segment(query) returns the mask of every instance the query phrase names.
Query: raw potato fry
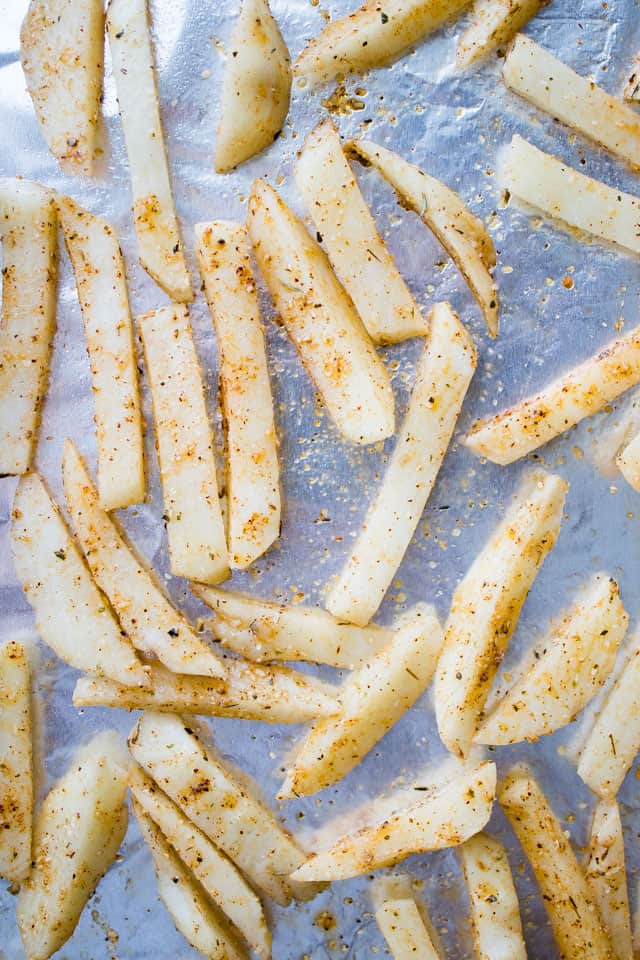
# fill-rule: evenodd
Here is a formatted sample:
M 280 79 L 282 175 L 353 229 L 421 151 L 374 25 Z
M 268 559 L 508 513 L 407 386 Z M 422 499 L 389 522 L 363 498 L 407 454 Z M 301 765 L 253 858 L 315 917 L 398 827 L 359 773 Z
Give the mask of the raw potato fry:
M 477 834 L 458 848 L 461 863 L 470 898 L 473 935 L 478 960 L 526 960 L 527 954 L 524 940 L 518 899 L 505 849 L 499 841 L 482 832 Z
M 393 580 L 417 528 L 450 443 L 465 396 L 476 367 L 476 352 L 470 335 L 447 303 L 436 304 L 430 313 L 430 331 L 417 367 L 414 384 L 403 422 L 383 479 L 369 508 L 362 529 L 346 563 L 327 596 L 326 607 L 336 617 L 364 627 L 376 612 Z
M 632 934 L 626 871 L 623 832 L 618 804 L 600 801 L 595 809 L 589 841 L 589 860 L 585 870 L 587 883 L 600 914 L 609 932 L 616 960 L 633 960 Z
M 114 521 L 99 505 L 97 492 L 85 465 L 73 443 L 69 439 L 65 444 L 62 468 L 66 501 L 73 528 L 97 584 L 109 599 L 123 627 L 135 647 L 146 654 L 155 656 L 170 670 L 177 673 L 224 677 L 225 670 L 221 661 L 198 635 L 182 614 L 172 606 L 149 571 L 138 559 Z M 107 676 L 117 677 L 105 670 Z
M 559 159 L 541 151 L 517 134 L 504 150 L 501 159 L 501 180 L 503 187 L 520 200 L 567 225 L 619 246 L 636 255 L 640 254 L 640 199 L 582 174 Z
M 429 684 L 435 670 L 443 639 L 442 629 L 432 609 L 425 605 L 421 605 L 408 612 L 402 625 L 396 631 L 390 644 L 349 676 L 339 688 L 340 712 L 316 721 L 298 749 L 280 793 L 280 799 L 313 794 L 338 781 L 354 768 L 416 701 Z
M 58 196 L 56 200 L 58 215 L 75 275 L 92 375 L 98 454 L 98 484 L 101 506 L 108 511 L 141 502 L 145 493 L 143 439 L 136 359 L 124 264 L 115 229 L 104 220 L 91 214 L 68 197 Z
M 156 824 L 141 808 L 140 804 L 134 799 L 133 808 L 140 831 L 151 854 L 159 894 L 177 929 L 192 947 L 211 960 L 247 960 L 246 953 L 235 940 L 223 917 L 217 913 L 203 890 L 165 838 Z
M 30 473 L 21 478 L 14 499 L 11 532 L 12 553 L 15 570 L 26 597 L 34 611 L 37 632 L 44 642 L 64 661 L 75 668 L 108 677 L 124 685 L 148 685 L 147 673 L 115 618 L 107 600 L 95 584 L 80 552 L 61 515 L 37 473 Z
M 396 154 L 370 141 L 354 140 L 349 143 L 348 150 L 353 157 L 367 165 L 373 165 L 397 192 L 399 203 L 418 215 L 443 246 L 464 278 L 481 309 L 490 337 L 496 337 L 498 333 L 498 297 L 496 285 L 491 273 L 496 263 L 495 247 L 482 221 L 471 212 L 458 195 L 443 183 L 425 173 Z
M 20 40 L 21 61 L 29 91 L 45 141 L 65 172 L 69 174 L 92 174 L 98 145 L 97 140 L 103 77 L 104 25 L 103 0 L 31 0 L 21 29 Z
M 109 0 L 107 11 L 107 28 L 120 113 L 129 163 L 133 200 L 132 210 L 137 239 L 139 260 L 144 269 L 174 301 L 189 302 L 193 299 L 191 280 L 186 266 L 172 192 L 159 108 L 147 0 Z
M 376 922 L 385 939 L 394 960 L 440 960 L 440 955 L 437 951 L 415 900 L 409 896 L 385 900 L 375 911 Z
M 247 594 L 223 589 L 193 585 L 192 591 L 212 609 L 209 625 L 216 638 L 226 647 L 248 659 L 259 662 L 272 660 L 303 661 L 328 664 L 340 668 L 353 669 L 363 664 L 389 644 L 393 637 L 393 630 L 375 625 L 362 628 L 340 621 L 323 609 L 301 605 L 289 605 L 257 599 Z
M 458 40 L 456 55 L 456 66 L 461 70 L 485 58 L 496 49 L 504 47 L 521 28 L 547 4 L 550 0 L 475 0 L 471 13 L 471 23 Z
M 526 769 L 510 774 L 499 787 L 499 801 L 513 828 L 533 869 L 561 956 L 565 960 L 614 960 L 612 945 L 580 866 L 562 827 L 537 783 Z
M 634 58 L 632 71 L 629 76 L 623 92 L 623 96 L 626 101 L 634 103 L 640 102 L 640 53 Z
M 502 74 L 507 87 L 556 119 L 565 123 L 580 133 L 636 167 L 640 166 L 640 117 L 620 100 L 608 94 L 591 81 L 579 75 L 549 52 L 529 38 L 520 34 L 515 37 L 505 59 Z
M 594 356 L 575 367 L 543 389 L 539 394 L 524 400 L 491 418 L 476 423 L 463 442 L 475 453 L 501 465 L 507 465 L 527 455 L 568 430 L 585 418 L 596 413 L 617 397 L 640 381 L 640 326 L 611 342 Z
M 445 640 L 435 679 L 435 707 L 439 733 L 443 742 L 452 753 L 465 757 L 475 733 L 492 681 L 516 627 L 521 608 L 545 558 L 554 545 L 560 528 L 567 485 L 559 476 L 535 470 L 524 479 L 498 527 L 455 590 L 445 631 Z
M 239 13 L 230 42 L 230 50 L 226 59 L 216 143 L 215 168 L 218 173 L 225 173 L 257 154 L 272 143 L 283 127 L 289 108 L 292 77 L 289 52 L 266 0 L 242 0 Z
M 26 651 L 20 643 L 10 640 L 0 647 L 0 862 L 0 876 L 13 884 L 23 883 L 31 870 L 32 847 L 33 793 L 31 701 L 30 672 Z
M 0 182 L 0 239 L 2 243 L 2 314 L 0 326 L 0 475 L 25 473 L 32 462 L 36 447 L 40 407 L 47 387 L 50 356 L 56 317 L 57 238 L 56 227 L 56 212 L 51 192 L 39 184 L 18 179 L 2 178 Z
M 381 821 L 342 838 L 332 847 L 315 853 L 292 875 L 293 879 L 301 881 L 337 880 L 355 877 L 398 862 L 413 853 L 446 848 L 460 844 L 483 828 L 489 818 L 495 796 L 496 768 L 494 763 L 484 763 L 479 766 L 462 772 L 453 780 L 418 799 L 408 791 L 404 791 L 401 804 L 393 814 Z
M 287 905 L 292 895 L 299 898 L 305 887 L 298 888 L 288 880 L 289 874 L 304 862 L 305 856 L 288 833 L 279 825 L 270 811 L 246 791 L 178 716 L 156 713 L 144 713 L 128 739 L 131 753 L 140 766 L 204 833 L 243 871 L 253 884 L 281 905 Z M 309 893 L 312 897 L 318 891 L 309 887 Z
M 111 865 L 124 838 L 127 829 L 126 784 L 126 755 L 114 731 L 102 731 L 77 752 L 67 772 L 50 791 L 42 804 L 35 828 L 33 869 L 20 891 L 16 906 L 18 924 L 26 956 L 30 960 L 46 960 L 72 936 L 85 904 L 94 892 L 98 882 Z
M 219 499 L 212 434 L 207 411 L 201 371 L 193 339 L 187 308 L 182 305 L 169 305 L 139 316 L 137 324 L 143 346 L 147 379 L 150 388 L 167 530 L 171 570 L 176 576 L 216 583 L 228 577 L 229 567 L 225 531 Z
M 219 381 L 226 434 L 228 531 L 230 566 L 244 569 L 265 552 L 280 535 L 281 502 L 277 440 L 265 343 L 246 229 L 242 226 L 228 221 L 195 224 L 196 253 L 216 334 L 219 354 Z
M 129 787 L 137 808 L 155 823 L 166 841 L 173 849 L 183 863 L 222 912 L 242 934 L 254 951 L 264 960 L 269 960 L 271 953 L 271 937 L 260 900 L 235 866 L 182 812 L 139 768 L 133 767 L 129 774 Z
M 629 619 L 620 599 L 617 582 L 604 574 L 598 574 L 582 590 L 572 608 L 552 630 L 536 651 L 531 667 L 513 686 L 481 725 L 474 738 L 475 743 L 501 745 L 535 740 L 539 737 L 554 732 L 572 721 L 595 695 L 612 671 L 619 646 L 626 632 Z
M 349 298 L 333 273 L 327 257 L 272 187 L 258 179 L 253 185 L 249 200 L 248 229 L 258 263 L 282 320 L 330 414 L 343 437 L 352 443 L 367 444 L 385 439 L 394 432 L 394 401 L 389 376 Z
M 635 489 L 640 491 L 640 432 L 620 451 L 616 459 L 617 466 L 627 482 Z
M 331 120 L 325 120 L 308 135 L 296 165 L 296 183 L 338 278 L 351 298 L 371 338 L 377 343 L 391 343 L 427 333 L 428 325 L 377 229 L 376 223 L 364 199 L 344 153 L 337 130 Z
M 330 22 L 304 49 L 294 64 L 294 74 L 305 79 L 314 86 L 333 79 L 340 74 L 356 72 L 360 73 L 383 65 L 400 56 L 412 46 L 440 28 L 447 21 L 458 15 L 469 0 L 389 0 L 382 6 L 379 0 L 367 0 L 356 12 Z

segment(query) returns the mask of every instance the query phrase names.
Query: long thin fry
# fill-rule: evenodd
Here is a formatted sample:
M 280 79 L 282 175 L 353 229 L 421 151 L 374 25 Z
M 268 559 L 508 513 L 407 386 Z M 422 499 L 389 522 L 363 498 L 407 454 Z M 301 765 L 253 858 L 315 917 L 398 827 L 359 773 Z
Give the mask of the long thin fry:
M 9 641 L 0 647 L 0 767 L 0 876 L 14 884 L 22 883 L 30 873 L 32 859 L 33 805 L 34 800 L 32 759 L 31 686 L 29 664 L 25 648 L 17 641 Z
M 616 960 L 633 960 L 634 954 L 633 950 L 623 831 L 618 804 L 600 801 L 596 807 L 592 821 L 589 842 L 589 858 L 585 871 L 587 882 L 602 918 L 609 932 Z
M 456 51 L 456 64 L 459 69 L 463 69 L 485 58 L 493 51 L 504 47 L 521 28 L 547 4 L 550 0 L 475 0 L 471 13 L 471 21 L 469 26 L 459 38 Z
M 390 897 L 382 902 L 375 911 L 375 918 L 379 928 L 383 935 L 394 960 L 414 960 L 418 957 L 422 960 L 440 960 L 440 955 L 435 946 L 420 909 L 411 895 Z

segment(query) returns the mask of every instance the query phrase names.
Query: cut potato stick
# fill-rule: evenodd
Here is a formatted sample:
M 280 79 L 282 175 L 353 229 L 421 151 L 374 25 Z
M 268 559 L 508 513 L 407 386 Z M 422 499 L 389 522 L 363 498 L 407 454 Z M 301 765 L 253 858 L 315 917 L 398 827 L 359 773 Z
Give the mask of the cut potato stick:
M 440 956 L 435 947 L 433 941 L 414 898 L 408 896 L 383 901 L 375 912 L 376 922 L 385 939 L 394 960 L 414 960 L 418 957 L 422 960 L 440 960 Z
M 377 229 L 376 223 L 364 199 L 344 153 L 337 130 L 331 120 L 325 120 L 308 135 L 296 165 L 296 183 L 337 275 L 353 302 L 371 338 L 377 343 L 391 343 L 427 333 L 428 325 Z
M 224 676 L 225 670 L 221 661 L 200 637 L 182 614 L 172 606 L 149 571 L 138 559 L 114 521 L 99 505 L 97 492 L 85 465 L 73 443 L 68 440 L 65 444 L 62 469 L 67 506 L 74 530 L 96 582 L 109 599 L 133 645 L 146 654 L 155 656 L 172 672 L 208 676 Z M 105 670 L 106 675 L 116 677 Z
M 103 875 L 113 862 L 127 830 L 126 783 L 126 755 L 114 731 L 103 731 L 77 752 L 67 772 L 49 792 L 42 804 L 35 828 L 33 868 L 26 882 L 22 885 L 16 906 L 18 925 L 26 956 L 31 960 L 46 960 L 61 947 L 73 933 L 84 907 Z
M 216 334 L 219 354 L 219 380 L 226 435 L 228 532 L 230 564 L 233 568 L 245 569 L 272 545 L 280 533 L 281 501 L 276 431 L 264 336 L 246 229 L 229 221 L 196 224 L 196 253 Z
M 144 498 L 145 486 L 142 426 L 136 360 L 124 265 L 116 232 L 110 224 L 85 210 L 68 197 L 59 196 L 56 200 L 58 215 L 75 275 L 92 375 L 98 454 L 98 484 L 101 506 L 108 511 L 137 503 Z
M 186 306 L 170 305 L 139 316 L 136 321 L 143 346 L 147 378 L 151 394 L 171 569 L 176 576 L 216 583 L 228 577 L 229 567 L 225 532 L 219 497 L 212 434 L 208 416 L 201 373 Z
M 602 918 L 609 932 L 616 960 L 633 960 L 634 955 L 632 941 L 631 922 L 626 870 L 623 831 L 618 804 L 600 801 L 595 809 L 589 840 L 589 860 L 585 870 L 588 886 Z
M 300 605 L 289 605 L 257 599 L 247 594 L 193 584 L 192 591 L 211 608 L 213 614 L 208 623 L 216 638 L 225 646 L 250 660 L 259 662 L 273 660 L 314 662 L 328 664 L 340 668 L 352 669 L 369 661 L 371 657 L 388 645 L 393 637 L 393 630 L 374 625 L 362 628 L 340 621 L 323 609 Z
M 481 309 L 490 336 L 495 337 L 498 333 L 498 297 L 496 285 L 491 273 L 496 261 L 494 245 L 482 221 L 474 215 L 457 194 L 440 181 L 428 175 L 396 154 L 370 141 L 354 140 L 349 143 L 348 151 L 354 158 L 368 165 L 374 166 L 396 191 L 400 203 L 415 212 L 435 235 L 462 274 Z
M 640 53 L 634 57 L 632 70 L 628 78 L 623 92 L 623 96 L 626 101 L 634 103 L 640 102 Z
M 19 643 L 10 640 L 0 647 L 0 768 L 0 876 L 14 884 L 22 883 L 27 877 L 31 868 L 32 850 L 33 790 L 31 700 L 30 670 L 25 648 Z
M 397 629 L 390 644 L 349 676 L 339 688 L 340 713 L 316 721 L 298 749 L 281 790 L 279 799 L 312 794 L 338 781 L 357 765 L 360 761 L 414 703 L 427 687 L 435 670 L 443 639 L 442 629 L 431 608 L 421 605 L 408 612 L 402 626 Z
M 477 767 L 462 772 L 450 782 L 417 799 L 414 791 L 404 791 L 394 813 L 383 820 L 339 839 L 334 846 L 314 854 L 291 876 L 300 881 L 330 881 L 355 877 L 398 862 L 411 854 L 450 847 L 460 844 L 483 828 L 489 818 L 495 796 L 496 768 L 494 763 L 484 763 Z
M 594 356 L 575 367 L 543 389 L 540 393 L 518 403 L 492 418 L 476 423 L 463 442 L 477 455 L 486 457 L 497 464 L 507 465 L 527 455 L 563 433 L 587 417 L 596 413 L 617 397 L 640 381 L 640 326 L 611 342 Z
M 266 0 L 242 0 L 239 13 L 230 42 L 230 50 L 226 59 L 216 142 L 215 168 L 218 173 L 225 173 L 269 146 L 281 131 L 289 109 L 292 76 L 289 52 Z
M 2 314 L 0 328 L 0 474 L 24 474 L 31 464 L 36 448 L 40 407 L 47 387 L 50 355 L 55 324 L 57 260 L 56 211 L 51 192 L 38 184 L 17 179 L 3 178 L 0 182 L 0 239 L 2 243 Z
M 581 868 L 562 827 L 537 783 L 527 770 L 514 772 L 506 778 L 499 788 L 499 801 L 513 828 L 533 869 L 561 956 L 583 960 L 615 960 L 612 946 Z
M 555 543 L 560 527 L 567 486 L 559 476 L 536 470 L 524 479 L 498 527 L 455 590 L 445 631 L 445 641 L 435 680 L 435 709 L 440 737 L 452 753 L 462 756 L 467 754 L 493 679 L 515 629 L 522 606 L 544 560 Z
M 44 138 L 51 152 L 66 173 L 93 173 L 95 159 L 103 78 L 104 18 L 103 0 L 31 0 L 21 30 L 20 54 L 27 85 Z
M 179 302 L 190 302 L 193 298 L 191 280 L 186 266 L 172 192 L 158 102 L 152 43 L 148 19 L 147 0 L 109 0 L 107 11 L 107 28 L 117 94 L 129 164 L 133 199 L 133 216 L 141 265 L 172 299 Z
M 365 517 L 363 528 L 345 565 L 327 596 L 326 607 L 335 617 L 353 622 L 360 626 L 366 625 L 379 607 L 400 565 L 421 518 L 451 440 L 462 404 L 476 367 L 476 353 L 471 337 L 447 303 L 436 304 L 430 313 L 430 331 L 417 369 L 413 388 L 402 425 L 382 482 Z
M 159 666 L 149 667 L 150 689 L 133 689 L 105 678 L 81 677 L 77 682 L 73 696 L 74 706 L 105 706 L 129 709 L 149 709 L 163 712 L 221 716 L 275 723 L 296 723 L 312 721 L 321 716 L 329 716 L 337 712 L 338 708 L 335 697 L 339 690 L 321 682 L 312 677 L 279 667 L 262 667 L 234 660 L 227 660 L 228 680 L 175 674 Z
M 394 401 L 389 376 L 349 298 L 333 273 L 327 257 L 272 187 L 259 180 L 254 182 L 249 200 L 248 229 L 260 268 L 284 325 L 339 431 L 350 442 L 360 444 L 374 443 L 391 435 L 394 429 Z
M 482 832 L 477 834 L 458 848 L 462 868 L 470 898 L 472 927 L 477 956 L 482 960 L 526 960 L 527 954 L 523 934 L 519 903 L 505 849 L 499 841 Z
M 504 47 L 521 28 L 547 4 L 550 0 L 475 0 L 471 13 L 471 23 L 458 40 L 456 52 L 456 64 L 459 69 L 464 69 L 485 58 L 493 51 Z
M 389 0 L 385 3 L 383 13 L 379 0 L 367 0 L 364 4 L 353 13 L 330 22 L 304 49 L 294 64 L 294 73 L 313 85 L 317 85 L 333 79 L 340 74 L 356 72 L 360 73 L 383 65 L 396 58 L 454 17 L 467 5 L 468 0 Z
M 548 215 L 603 240 L 617 245 L 632 253 L 640 254 L 640 198 L 623 192 L 582 174 L 559 159 L 541 151 L 517 134 L 504 150 L 500 161 L 501 183 L 513 196 Z
M 159 894 L 177 929 L 192 947 L 211 960 L 247 960 L 246 953 L 235 940 L 223 917 L 217 913 L 200 885 L 165 838 L 159 828 L 134 797 L 133 810 L 143 838 L 151 854 Z
M 278 903 L 286 906 L 292 895 L 298 895 L 288 880 L 289 874 L 305 860 L 305 856 L 288 833 L 277 823 L 272 813 L 248 792 L 184 723 L 180 717 L 157 713 L 144 713 L 128 740 L 131 753 L 140 766 L 206 835 L 230 857 L 255 885 Z
M 634 437 L 620 452 L 616 459 L 616 463 L 625 480 L 635 489 L 640 491 L 640 432 L 634 436 Z
M 501 745 L 536 739 L 541 736 L 552 733 L 574 720 L 602 686 L 614 667 L 618 648 L 626 632 L 629 619 L 620 599 L 617 582 L 604 574 L 598 574 L 582 590 L 572 608 L 552 630 L 536 651 L 531 667 L 513 686 L 481 725 L 474 738 L 475 743 Z
M 115 618 L 108 602 L 94 582 L 78 548 L 61 515 L 37 473 L 30 473 L 21 478 L 14 499 L 11 533 L 12 554 L 15 570 L 26 597 L 34 611 L 37 631 L 41 638 L 64 661 L 75 668 L 111 678 L 124 685 L 148 685 L 147 674 Z

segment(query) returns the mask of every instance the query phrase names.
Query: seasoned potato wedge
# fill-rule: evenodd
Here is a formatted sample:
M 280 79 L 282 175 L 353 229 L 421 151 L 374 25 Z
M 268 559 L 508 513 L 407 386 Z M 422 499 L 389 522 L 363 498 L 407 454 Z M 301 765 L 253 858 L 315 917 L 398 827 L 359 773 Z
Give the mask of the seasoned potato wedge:
M 19 929 L 27 960 L 45 960 L 62 947 L 73 933 L 84 907 L 103 875 L 113 862 L 127 829 L 126 786 L 126 755 L 114 731 L 103 731 L 77 752 L 67 772 L 49 792 L 42 804 L 35 827 L 33 867 L 18 896 L 16 908 Z
M 0 646 L 0 766 L 0 876 L 13 884 L 22 883 L 27 877 L 31 868 L 32 852 L 33 790 L 31 700 L 30 670 L 26 652 L 21 643 L 10 641 Z
M 623 93 L 624 99 L 629 102 L 636 103 L 640 102 L 640 53 L 634 57 L 632 69 L 629 74 Z
M 0 178 L 0 239 L 2 243 L 2 313 L 0 327 L 0 474 L 23 474 L 29 469 L 36 448 L 40 407 L 47 387 L 50 355 L 56 318 L 57 238 L 56 225 L 56 209 L 50 192 L 39 184 L 18 179 Z
M 261 151 L 273 142 L 283 127 L 289 108 L 292 75 L 289 52 L 270 9 L 268 0 L 241 0 L 240 12 L 230 41 L 230 49 L 226 59 L 216 143 L 215 169 L 219 173 L 227 172 Z
M 471 13 L 471 21 L 469 26 L 459 38 L 456 51 L 456 64 L 459 69 L 463 69 L 487 57 L 491 52 L 505 46 L 512 38 L 550 0 L 475 0 Z
M 436 949 L 430 932 L 423 916 L 425 912 L 424 905 L 419 906 L 411 895 L 410 883 L 406 883 L 406 890 L 401 890 L 396 894 L 390 890 L 387 897 L 381 889 L 379 898 L 381 901 L 375 909 L 375 918 L 378 926 L 383 935 L 394 960 L 440 960 L 441 955 Z M 379 885 L 388 879 L 384 877 L 384 881 L 378 881 Z M 385 885 L 391 887 L 390 883 Z
M 249 201 L 248 228 L 258 263 L 281 318 L 330 414 L 344 438 L 355 444 L 373 443 L 392 435 L 394 428 L 394 401 L 389 376 L 349 298 L 335 276 L 325 254 L 273 188 L 263 181 L 254 181 Z
M 103 80 L 104 20 L 103 0 L 31 0 L 21 29 L 20 42 L 21 61 L 30 95 L 47 145 L 66 173 L 92 174 L 94 168 Z
M 602 918 L 609 932 L 616 960 L 633 960 L 634 954 L 633 948 L 622 822 L 617 804 L 600 801 L 595 808 L 589 839 L 589 859 L 585 871 L 588 886 Z
M 637 433 L 629 443 L 625 445 L 616 458 L 616 464 L 627 482 L 635 489 L 640 491 L 640 433 Z

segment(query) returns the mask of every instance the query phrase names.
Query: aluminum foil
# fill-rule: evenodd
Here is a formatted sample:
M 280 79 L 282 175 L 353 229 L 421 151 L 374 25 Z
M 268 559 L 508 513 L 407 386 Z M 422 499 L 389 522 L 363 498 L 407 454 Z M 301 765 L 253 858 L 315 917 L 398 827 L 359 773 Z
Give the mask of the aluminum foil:
M 512 203 L 505 206 L 496 168 L 498 150 L 517 132 L 595 177 L 640 194 L 639 184 L 627 168 L 505 90 L 495 56 L 475 72 L 458 76 L 453 68 L 456 39 L 466 22 L 448 26 L 391 67 L 313 92 L 295 84 L 291 114 L 278 142 L 230 176 L 213 174 L 213 154 L 220 85 L 237 0 L 151 0 L 160 94 L 177 204 L 194 277 L 193 224 L 217 217 L 244 219 L 246 197 L 254 176 L 266 177 L 301 214 L 291 166 L 305 135 L 330 110 L 344 136 L 363 135 L 390 147 L 455 188 L 487 224 L 496 243 L 502 308 L 500 338 L 489 342 L 478 309 L 454 266 L 415 216 L 400 210 L 391 191 L 373 171 L 356 171 L 402 273 L 425 310 L 438 299 L 449 299 L 473 332 L 481 358 L 460 420 L 458 437 L 475 419 L 521 398 L 638 321 L 638 262 L 622 253 L 582 240 Z M 265 597 L 318 603 L 355 537 L 393 441 L 380 448 L 359 449 L 343 444 L 322 408 L 262 289 L 283 469 L 284 522 L 281 540 L 249 573 L 235 575 L 231 584 Z M 640 611 L 640 498 L 611 468 L 611 442 L 605 436 L 621 417 L 616 407 L 590 420 L 540 451 L 536 460 L 561 473 L 571 484 L 562 532 L 533 587 L 503 669 L 508 672 L 593 571 L 602 569 L 617 577 L 634 625 Z M 443 758 L 429 691 L 346 779 L 312 798 L 278 805 L 275 799 L 285 760 L 303 730 L 224 720 L 209 723 L 220 749 L 257 779 L 269 804 L 310 850 L 317 832 L 333 837 L 375 795 L 412 780 Z M 137 264 L 126 159 L 107 50 L 104 107 L 107 149 L 102 175 L 88 181 L 63 175 L 44 145 L 20 69 L 18 35 L 27 0 L 0 0 L 0 174 L 28 176 L 69 194 L 116 225 L 122 238 L 134 314 L 161 305 L 167 298 Z M 414 601 L 431 601 L 445 617 L 453 588 L 490 534 L 527 463 L 503 468 L 480 462 L 454 440 L 416 535 L 378 616 L 385 624 Z M 194 956 L 159 903 L 149 858 L 132 823 L 118 862 L 103 880 L 60 956 L 66 960 L 172 960 Z M 76 676 L 36 640 L 31 612 L 16 582 L 8 547 L 8 527 L 15 480 L 0 479 L 0 641 L 14 637 L 34 644 L 38 724 L 38 794 L 42 794 L 66 767 L 72 750 L 100 727 L 115 726 L 125 737 L 134 720 L 127 712 L 72 708 L 71 696 Z M 612 93 L 619 93 L 640 40 L 639 0 L 555 0 L 526 28 L 527 33 Z M 94 465 L 95 452 L 89 372 L 76 291 L 66 254 L 62 255 L 51 382 L 44 410 L 37 465 L 59 499 L 62 442 L 71 435 Z M 386 950 L 371 913 L 371 876 L 335 884 L 311 903 L 283 909 L 270 906 L 276 960 L 383 956 Z M 531 763 L 578 847 L 584 843 L 593 801 L 570 760 L 580 728 L 579 722 L 537 744 L 491 752 L 503 772 L 517 757 Z M 446 957 L 472 957 L 468 902 L 453 851 L 408 858 L 395 872 L 409 873 L 427 904 Z M 195 618 L 207 612 L 189 594 L 186 583 L 169 577 L 157 464 L 147 427 L 148 501 L 120 516 L 134 543 L 164 575 L 173 600 Z M 557 956 L 544 909 L 521 851 L 497 807 L 488 828 L 507 844 L 518 889 L 530 958 L 547 960 Z M 293 57 L 324 23 L 354 6 L 349 0 L 271 0 Z M 201 293 L 190 311 L 207 382 L 211 416 L 216 419 L 216 343 Z M 621 791 L 632 902 L 635 897 L 640 812 L 634 771 Z M 414 341 L 384 350 L 402 415 L 419 345 Z M 14 917 L 14 899 L 4 885 L 0 890 L 0 959 L 23 957 Z M 144 387 L 144 406 L 149 426 L 149 396 Z

